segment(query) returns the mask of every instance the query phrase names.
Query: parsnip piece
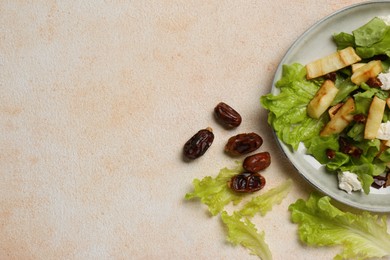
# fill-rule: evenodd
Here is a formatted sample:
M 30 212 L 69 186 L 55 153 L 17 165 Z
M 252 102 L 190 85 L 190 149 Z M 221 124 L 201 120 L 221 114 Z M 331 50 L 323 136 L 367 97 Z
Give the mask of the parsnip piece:
M 317 119 L 328 109 L 335 97 L 339 90 L 335 85 L 333 81 L 329 80 L 326 80 L 319 89 L 314 97 L 310 102 L 307 107 L 307 112 L 310 117 Z
M 328 113 L 330 118 L 333 118 L 339 109 L 343 104 L 344 103 L 339 103 L 335 105 L 330 108 L 329 107 Z
M 390 97 L 386 99 L 387 106 L 390 108 Z
M 353 119 L 353 117 L 352 113 L 355 109 L 355 105 L 354 100 L 353 98 L 349 98 L 345 103 L 337 112 L 325 126 L 322 130 L 320 134 L 320 136 L 327 136 L 338 133 L 342 132 L 349 124 Z
M 366 122 L 364 134 L 364 138 L 367 139 L 371 140 L 376 138 L 383 116 L 386 104 L 386 101 L 375 96 L 372 101 L 369 110 Z
M 343 68 L 360 61 L 361 59 L 356 53 L 352 47 L 347 47 L 347 48 L 340 50 L 329 55 L 309 63 L 306 65 L 307 75 L 307 79 L 310 79 L 325 75 L 331 72 L 333 72 Z
M 351 65 L 352 73 L 357 72 L 355 71 L 366 64 L 367 63 L 356 63 Z
M 363 66 L 359 68 L 352 74 L 351 79 L 352 82 L 357 85 L 361 85 L 362 83 L 367 81 L 370 78 L 376 77 L 377 75 L 383 71 L 382 65 L 380 60 L 373 60 Z

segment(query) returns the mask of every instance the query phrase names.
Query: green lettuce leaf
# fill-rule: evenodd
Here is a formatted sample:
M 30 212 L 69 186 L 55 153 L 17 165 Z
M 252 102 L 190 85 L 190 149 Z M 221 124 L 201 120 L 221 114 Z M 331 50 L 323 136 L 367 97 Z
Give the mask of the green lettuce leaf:
M 352 34 L 347 33 L 343 32 L 339 33 L 333 35 L 333 39 L 337 46 L 337 49 L 343 49 L 350 46 L 355 48 L 358 55 L 363 59 L 372 57 L 376 55 L 384 54 L 390 57 L 390 28 L 382 19 L 375 17 L 367 23 L 353 31 Z
M 326 196 L 322 197 L 317 194 L 312 194 L 307 201 L 300 199 L 288 207 L 291 214 L 292 221 L 298 225 L 298 233 L 301 241 L 310 246 L 329 246 L 342 245 L 342 252 L 335 257 L 335 259 L 360 259 L 378 257 L 382 257 L 390 255 L 390 236 L 387 232 L 386 215 L 378 219 L 378 215 L 372 215 L 367 212 L 362 212 L 360 215 L 342 211 L 331 204 L 330 198 Z
M 318 135 L 311 139 L 310 142 L 307 142 L 307 154 L 311 155 L 318 161 L 322 164 L 326 164 L 331 160 L 328 158 L 326 153 L 327 149 L 330 149 L 334 151 L 338 151 L 339 149 L 338 136 L 336 135 L 332 135 L 324 137 Z
M 193 180 L 194 191 L 185 195 L 185 199 L 190 200 L 190 199 L 199 198 L 201 202 L 208 206 L 208 209 L 213 216 L 217 215 L 219 213 L 223 210 L 225 206 L 231 202 L 235 204 L 239 203 L 242 199 L 243 195 L 232 191 L 229 189 L 227 183 L 233 176 L 242 172 L 242 168 L 241 164 L 237 162 L 237 167 L 232 169 L 225 168 L 221 169 L 217 177 L 213 178 L 209 176 L 204 177 L 202 180 L 196 179 Z
M 259 257 L 263 260 L 268 260 L 272 259 L 272 255 L 268 246 L 265 240 L 265 235 L 263 230 L 260 234 L 257 230 L 254 224 L 247 218 L 242 218 L 241 214 L 235 213 L 229 215 L 225 210 L 221 214 L 221 218 L 223 222 L 227 227 L 228 231 L 228 235 L 227 240 L 235 245 L 239 244 L 250 250 L 250 253 Z
M 389 56 L 390 52 L 390 27 L 381 19 L 375 17 L 370 21 L 366 24 L 359 28 L 353 31 L 356 46 L 356 51 L 359 56 L 363 58 L 369 58 L 375 56 L 373 55 L 386 54 Z
M 336 152 L 335 155 L 335 157 L 326 164 L 326 169 L 331 171 L 335 171 L 339 170 L 342 166 L 347 164 L 350 162 L 350 158 L 348 155 L 341 152 Z
M 352 92 L 359 88 L 360 87 L 351 82 L 350 78 L 348 78 L 348 79 L 336 82 L 336 86 L 339 90 L 331 105 L 333 106 L 347 99 Z
M 362 46 L 369 47 L 376 43 L 382 41 L 385 36 L 389 28 L 383 20 L 379 18 L 376 17 L 374 18 L 364 25 L 357 29 L 352 32 L 355 40 L 355 44 L 358 46 Z
M 333 39 L 337 46 L 338 51 L 339 50 L 349 47 L 355 47 L 355 40 L 353 35 L 348 33 L 342 32 L 333 35 Z
M 275 204 L 280 204 L 287 195 L 291 189 L 292 181 L 293 180 L 289 179 L 288 180 L 276 187 L 258 196 L 254 197 L 247 203 L 243 207 L 238 213 L 243 216 L 252 217 L 259 212 L 261 216 L 265 216 L 267 212 L 269 212 Z
M 317 92 L 321 84 L 321 80 L 315 81 L 310 81 L 306 80 L 306 70 L 304 66 L 297 63 L 289 65 L 284 65 L 281 79 L 276 82 L 276 87 L 280 89 L 280 93 L 275 95 L 271 93 L 261 97 L 260 101 L 263 107 L 269 110 L 268 122 L 273 128 L 278 136 L 282 141 L 296 150 L 300 142 L 310 139 L 318 134 L 328 119 L 326 114 L 318 120 L 308 117 L 306 109 L 307 105 Z

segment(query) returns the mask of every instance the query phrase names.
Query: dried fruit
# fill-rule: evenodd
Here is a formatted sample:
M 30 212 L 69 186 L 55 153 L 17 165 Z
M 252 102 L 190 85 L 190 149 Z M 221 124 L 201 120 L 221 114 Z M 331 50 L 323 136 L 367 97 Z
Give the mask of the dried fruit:
M 251 172 L 258 172 L 267 168 L 271 163 L 271 157 L 269 153 L 267 152 L 263 152 L 255 154 L 254 154 L 247 157 L 245 159 L 243 162 L 243 167 L 246 171 Z
M 214 135 L 211 128 L 207 128 L 199 131 L 185 143 L 183 151 L 185 157 L 189 159 L 194 159 L 198 158 L 204 154 L 208 149 L 211 145 L 214 139 Z
M 360 148 L 352 144 L 347 138 L 343 137 L 339 137 L 338 141 L 339 145 L 339 148 L 340 152 L 341 152 L 356 158 L 359 158 L 363 152 L 364 151 Z
M 329 160 L 333 160 L 334 159 L 336 155 L 336 151 L 332 149 L 326 149 L 326 155 Z
M 230 138 L 225 146 L 225 152 L 229 153 L 230 155 L 237 156 L 245 154 L 247 154 L 256 150 L 262 145 L 263 141 L 261 137 L 258 134 L 254 133 L 243 133 L 237 135 Z
M 379 88 L 383 85 L 379 78 L 377 77 L 372 77 L 374 78 L 369 78 L 366 82 L 367 85 L 373 88 Z
M 221 102 L 214 108 L 214 112 L 216 117 L 221 123 L 227 127 L 231 128 L 238 127 L 241 123 L 242 119 L 239 113 L 231 107 L 225 103 Z
M 266 182 L 264 177 L 258 173 L 253 173 L 246 172 L 233 176 L 231 179 L 228 183 L 229 188 L 237 192 L 243 192 L 248 193 L 257 191 L 263 188 L 264 187 Z
M 326 80 L 330 80 L 334 82 L 335 82 L 337 77 L 337 73 L 335 72 L 331 72 L 329 73 L 325 75 L 324 74 L 324 79 Z

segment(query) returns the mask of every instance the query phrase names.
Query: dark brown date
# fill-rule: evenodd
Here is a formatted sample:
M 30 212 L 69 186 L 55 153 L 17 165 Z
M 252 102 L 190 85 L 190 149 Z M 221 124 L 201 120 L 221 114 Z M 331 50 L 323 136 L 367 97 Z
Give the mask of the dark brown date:
M 324 74 L 324 79 L 326 80 L 330 80 L 334 82 L 336 81 L 337 75 L 335 72 L 330 72 L 332 73 L 329 73 L 325 75 Z
M 366 116 L 363 114 L 357 114 L 353 116 L 353 120 L 358 123 L 365 123 L 366 121 Z
M 256 150 L 262 145 L 263 141 L 263 140 L 258 134 L 254 133 L 244 133 L 231 137 L 230 137 L 225 147 L 224 151 L 231 155 L 236 156 L 247 154 Z
M 367 85 L 373 88 L 379 88 L 383 85 L 379 78 L 377 77 L 373 77 L 375 78 L 369 78 L 366 82 Z
M 332 149 L 326 149 L 326 155 L 329 160 L 333 160 L 334 159 L 336 155 L 336 151 Z
M 271 157 L 269 153 L 267 152 L 262 152 L 260 153 L 254 154 L 249 156 L 244 159 L 243 163 L 243 167 L 246 171 L 255 173 L 265 169 L 271 164 Z
M 237 127 L 241 124 L 242 120 L 241 115 L 235 110 L 224 102 L 220 102 L 214 109 L 214 112 L 217 119 L 220 122 L 225 126 L 229 128 L 233 128 Z
M 347 154 L 353 156 L 351 157 L 359 158 L 363 152 L 360 148 L 352 144 L 347 138 L 343 137 L 339 137 L 338 141 L 339 143 L 339 148 L 340 152 Z
M 231 179 L 228 183 L 229 188 L 237 192 L 243 192 L 248 193 L 257 191 L 261 189 L 265 186 L 266 181 L 264 177 L 258 173 L 253 173 L 246 172 L 233 176 Z
M 208 149 L 211 145 L 214 139 L 214 135 L 211 128 L 207 128 L 199 131 L 186 142 L 184 146 L 183 153 L 186 158 L 190 159 L 194 159 L 198 158 L 204 154 Z
M 378 189 L 382 188 L 386 188 L 386 187 L 390 186 L 390 173 L 388 173 L 384 176 L 380 176 L 382 175 L 376 176 L 374 176 L 373 179 L 374 180 L 371 186 Z

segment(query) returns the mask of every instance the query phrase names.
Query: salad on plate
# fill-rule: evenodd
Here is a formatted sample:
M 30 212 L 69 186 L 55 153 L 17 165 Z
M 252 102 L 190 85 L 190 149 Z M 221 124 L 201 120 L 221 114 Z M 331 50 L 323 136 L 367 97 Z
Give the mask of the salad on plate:
M 390 127 L 390 16 L 379 16 L 373 18 L 368 22 L 350 33 L 346 32 L 334 33 L 333 38 L 336 47 L 334 52 L 303 65 L 299 63 L 284 64 L 281 77 L 276 83 L 277 93 L 271 93 L 261 97 L 261 105 L 269 111 L 268 122 L 274 130 L 279 140 L 295 152 L 303 143 L 307 154 L 311 155 L 326 168 L 327 172 L 337 174 L 338 187 L 348 193 L 359 191 L 369 194 L 371 187 L 384 188 L 390 185 Z

